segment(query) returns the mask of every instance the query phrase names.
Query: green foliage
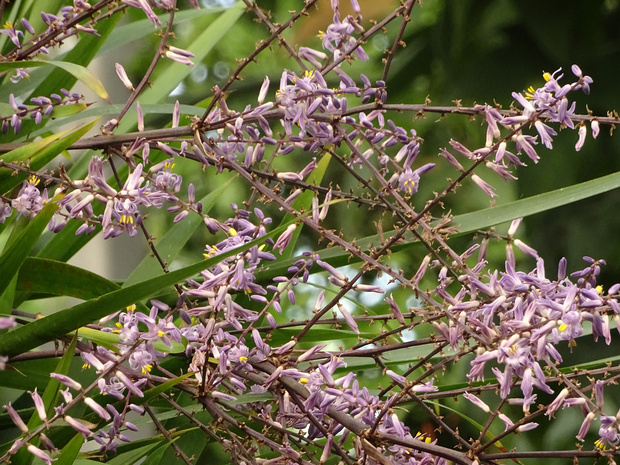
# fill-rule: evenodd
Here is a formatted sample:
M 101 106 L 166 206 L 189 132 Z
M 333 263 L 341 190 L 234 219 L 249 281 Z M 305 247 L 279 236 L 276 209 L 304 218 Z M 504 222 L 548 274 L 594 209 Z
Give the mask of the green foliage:
M 542 149 L 539 165 L 517 169 L 519 183 L 496 185 L 501 199 L 492 205 L 468 178 L 477 162 L 471 158 L 460 182 L 446 189 L 459 173 L 437 161 L 436 153 L 454 138 L 469 147 L 484 146 L 483 116 L 461 117 L 459 109 L 498 97 L 505 111 L 511 104 L 510 93 L 539 82 L 543 66 L 565 67 L 577 61 L 608 89 L 590 107 L 602 116 L 615 95 L 615 82 L 604 71 L 610 61 L 598 45 L 617 40 L 617 30 L 607 31 L 620 11 L 614 2 L 570 8 L 507 0 L 488 2 L 426 0 L 415 12 L 387 79 L 388 103 L 411 102 L 451 106 L 453 112 L 425 109 L 389 113 L 395 124 L 414 129 L 426 141 L 416 163 L 438 163 L 431 178 L 422 178 L 418 193 L 399 204 L 390 195 L 399 179 L 381 185 L 377 175 L 387 168 L 352 167 L 352 156 L 379 143 L 350 140 L 309 154 L 306 134 L 297 141 L 294 154 L 279 156 L 278 150 L 290 143 L 279 104 L 266 110 L 277 144 L 244 136 L 267 149 L 259 167 L 242 171 L 243 155 L 227 164 L 204 149 L 220 144 L 223 133 L 256 117 L 251 111 L 265 75 L 276 88 L 283 69 L 294 69 L 302 79 L 299 45 L 320 47 L 314 33 L 294 32 L 305 19 L 291 19 L 304 6 L 271 1 L 273 23 L 267 25 L 257 4 L 239 1 L 229 8 L 191 10 L 180 2 L 169 31 L 163 15 L 157 28 L 141 11 L 131 11 L 120 1 L 92 16 L 98 36 L 84 32 L 64 38 L 73 46 L 56 48 L 50 58 L 17 59 L 9 35 L 0 35 L 0 117 L 14 112 L 9 96 L 26 105 L 21 132 L 9 129 L 0 141 L 0 199 L 8 204 L 35 173 L 40 175 L 39 189 L 61 187 L 29 222 L 15 213 L 0 223 L 0 316 L 15 315 L 20 327 L 0 331 L 0 356 L 10 357 L 0 385 L 29 426 L 28 442 L 41 448 L 40 433 L 48 430 L 24 392 L 39 389 L 51 418 L 60 398 L 61 382 L 47 376 L 51 371 L 87 382 L 76 396 L 93 395 L 100 375 L 84 370 L 77 354 L 105 348 L 119 357 L 113 371 L 128 360 L 132 349 L 106 317 L 136 306 L 142 331 L 154 301 L 164 301 L 170 325 L 183 326 L 188 319 L 225 330 L 228 316 L 191 312 L 202 298 L 183 293 L 209 280 L 205 270 L 229 271 L 228 259 L 257 247 L 276 256 L 251 273 L 256 282 L 267 287 L 275 277 L 289 276 L 307 251 L 348 275 L 343 285 L 331 286 L 319 265 L 308 271 L 306 288 L 287 301 L 287 285 L 280 285 L 282 313 L 268 311 L 249 289 L 236 289 L 231 298 L 259 316 L 250 325 L 230 329 L 237 338 L 250 340 L 254 328 L 273 349 L 295 341 L 295 351 L 252 362 L 246 382 L 271 375 L 264 362 L 292 369 L 303 351 L 324 343 L 327 354 L 345 354 L 349 368 L 335 371 L 341 377 L 354 370 L 360 385 L 373 385 L 369 392 L 387 398 L 381 386 L 399 389 L 385 371 L 404 372 L 421 383 L 441 376 L 441 396 L 402 401 L 407 408 L 425 404 L 429 418 L 449 417 L 450 424 L 486 441 L 499 449 L 543 447 L 536 440 L 503 436 L 498 421 L 489 429 L 484 414 L 449 399 L 484 384 L 465 379 L 478 340 L 464 339 L 462 353 L 437 340 L 436 322 L 455 324 L 456 318 L 433 312 L 424 294 L 437 284 L 435 275 L 414 284 L 415 292 L 387 272 L 399 273 L 410 282 L 426 254 L 433 254 L 434 268 L 457 267 L 454 260 L 479 236 L 514 243 L 505 223 L 525 217 L 526 237 L 552 263 L 567 254 L 574 269 L 577 254 L 620 256 L 615 238 L 620 180 L 617 142 L 602 134 L 597 146 L 574 155 L 575 134 L 560 132 L 554 151 Z M 152 416 L 134 421 L 157 426 L 156 432 L 103 457 L 83 450 L 85 439 L 60 421 L 48 434 L 61 449 L 56 464 L 164 464 L 181 462 L 179 450 L 200 463 L 231 460 L 226 451 L 246 447 L 262 459 L 276 458 L 272 437 L 250 435 L 273 427 L 273 436 L 308 448 L 304 460 L 317 462 L 325 439 L 302 441 L 299 429 L 265 423 L 257 404 L 283 405 L 283 393 L 301 403 L 290 386 L 221 399 L 207 391 L 217 377 L 218 361 L 208 355 L 201 371 L 189 367 L 199 343 L 183 337 L 168 344 L 156 330 L 152 350 L 170 355 L 149 374 L 143 367 L 143 397 L 133 396 L 131 403 L 148 407 Z M 102 235 L 106 200 L 93 203 L 92 219 L 77 216 L 54 235 L 46 230 L 63 197 L 82 188 L 85 194 L 96 187 L 87 165 L 94 156 L 103 155 L 113 164 L 103 174 L 116 192 L 126 190 L 125 180 L 143 167 L 142 179 L 154 186 L 156 173 L 148 168 L 173 157 L 179 158 L 176 173 L 195 183 L 197 201 L 182 192 L 179 210 L 190 212 L 181 222 L 156 211 L 139 218 L 129 248 L 149 247 L 121 280 L 113 280 L 74 258 L 80 250 Z M 211 257 L 210 248 L 238 235 L 229 222 L 223 221 L 212 235 L 204 230 L 209 219 L 230 217 L 230 202 L 253 215 L 256 204 L 274 221 L 264 234 Z M 367 65 L 352 59 L 341 68 L 356 78 L 363 71 L 373 83 L 383 77 L 383 53 L 400 29 L 395 20 L 377 34 L 360 39 L 371 57 Z M 548 376 L 578 376 L 581 381 L 619 360 L 612 352 L 597 357 L 594 344 L 579 338 L 589 357 L 565 353 L 568 362 Z M 23 1 L 7 6 L 2 18 L 15 24 L 24 16 L 37 31 L 46 29 L 39 10 L 58 12 L 64 1 Z M 54 106 L 37 125 L 29 98 L 61 93 L 61 89 L 89 89 L 93 100 Z M 349 280 L 359 272 L 359 284 L 378 285 L 407 311 L 407 325 L 396 321 L 383 299 L 352 292 Z M 135 88 L 152 61 L 155 66 L 138 96 L 119 86 L 113 67 L 122 60 Z M 313 203 L 329 189 L 339 192 L 324 223 L 313 225 Z M 7 414 L 0 415 L 0 456 L 5 456 L 19 432 Z M 283 182 L 276 174 L 300 171 L 315 155 L 319 167 L 299 184 Z M 574 448 L 574 430 L 561 435 L 556 421 L 540 428 L 556 436 L 555 449 Z M 500 269 L 506 259 L 503 246 L 490 245 L 487 270 Z M 194 68 L 165 57 L 170 46 L 191 52 Z M 336 301 L 349 305 L 359 326 L 354 329 L 337 309 Z M 205 131 L 200 120 L 216 107 L 222 111 L 221 118 Z M 296 224 L 287 249 L 278 251 L 272 245 Z M 24 447 L 10 459 L 15 463 L 36 463 Z M 326 291 L 325 315 L 312 308 L 320 290 Z M 618 259 L 603 280 L 606 289 L 617 281 Z M 425 425 L 422 416 L 406 420 L 413 434 Z M 362 98 L 352 94 L 348 104 L 357 119 Z M 305 191 L 290 205 L 283 201 L 298 185 Z M 32 75 L 14 84 L 10 80 L 21 67 Z M 124 412 L 130 402 L 100 398 Z M 310 371 L 325 360 L 299 363 L 300 370 Z M 91 412 L 86 422 L 92 428 L 105 422 Z M 429 227 L 409 221 L 422 210 Z M 324 123 L 339 124 L 345 116 L 324 115 Z M 168 122 L 179 100 L 180 124 Z M 331 20 L 332 11 L 322 5 L 315 14 Z M 571 24 L 574 34 L 556 32 L 561 23 Z M 342 455 L 361 447 L 350 438 Z M 76 234 L 83 226 L 93 226 L 94 235 Z M 462 360 L 448 369 L 441 364 L 452 358 Z M 216 400 L 221 417 L 206 408 Z M 521 415 L 520 409 L 507 406 L 504 411 Z M 338 86 L 337 76 L 330 75 L 328 84 Z M 143 138 L 152 151 L 148 163 Z M 224 180 L 222 170 L 238 172 Z M 111 261 L 124 262 L 121 251 Z M 128 220 L 118 212 L 117 224 Z M 517 263 L 529 263 L 521 253 Z M 131 51 L 143 46 L 149 53 Z

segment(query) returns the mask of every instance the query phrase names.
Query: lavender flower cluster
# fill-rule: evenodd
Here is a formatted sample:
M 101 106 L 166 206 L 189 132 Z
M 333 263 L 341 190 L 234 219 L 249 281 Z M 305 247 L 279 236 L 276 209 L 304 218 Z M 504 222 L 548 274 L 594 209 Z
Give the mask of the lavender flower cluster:
M 569 99 L 571 91 L 589 92 L 592 79 L 573 65 L 574 82 L 560 85 L 561 70 L 545 75 L 542 87 L 511 95 L 523 109 L 506 111 L 484 104 L 470 110 L 486 120 L 486 146 L 473 150 L 453 139 L 438 158 L 457 171 L 459 178 L 417 212 L 413 206 L 421 182 L 437 164 L 418 162 L 423 142 L 414 129 L 407 130 L 386 117 L 389 109 L 386 81 L 350 77 L 341 66 L 346 61 L 370 59 L 362 47 L 369 34 L 362 25 L 359 4 L 352 0 L 353 15 L 341 17 L 338 0 L 332 0 L 333 22 L 320 37 L 323 51 L 301 46 L 296 57 L 312 66 L 299 73 L 284 69 L 275 94 L 270 94 L 270 78 L 264 78 L 256 103 L 238 111 L 227 107 L 225 88 L 214 88 L 213 105 L 187 127 L 181 127 L 178 101 L 172 115 L 172 130 L 183 130 L 175 140 L 145 129 L 142 108 L 137 104 L 138 130 L 124 142 L 111 144 L 106 157 L 93 156 L 84 179 L 30 172 L 26 166 L 9 166 L 31 175 L 12 198 L 8 192 L 0 196 L 0 224 L 20 216 L 34 218 L 52 200 L 59 205 L 48 227 L 57 234 L 71 221 L 78 221 L 77 235 L 101 231 L 105 239 L 141 233 L 149 208 L 167 208 L 177 223 L 191 215 L 200 215 L 213 239 L 205 248 L 204 258 L 227 257 L 176 288 L 176 301 L 165 303 L 153 297 L 148 315 L 133 305 L 98 322 L 97 329 L 119 338 L 113 349 L 84 342 L 80 348 L 85 370 L 94 368 L 95 376 L 89 388 L 61 372 L 50 375 L 64 385 L 58 405 L 46 406 L 36 389 L 30 393 L 41 426 L 29 427 L 10 403 L 3 407 L 21 434 L 0 458 L 5 461 L 23 448 L 50 465 L 59 451 L 45 431 L 58 420 L 99 445 L 99 454 L 110 455 L 138 429 L 129 415 L 150 413 L 146 397 L 170 381 L 228 427 L 241 428 L 252 441 L 238 441 L 233 433 L 216 439 L 241 462 L 253 463 L 262 450 L 269 449 L 270 458 L 255 461 L 262 464 L 310 463 L 308 449 L 320 450 L 320 464 L 336 453 L 345 463 L 400 464 L 490 463 L 481 439 L 467 442 L 436 414 L 436 422 L 468 451 L 455 451 L 435 434 L 413 432 L 396 412 L 407 402 L 460 396 L 504 424 L 504 435 L 535 430 L 543 413 L 550 419 L 562 408 L 578 407 L 585 418 L 575 438 L 583 442 L 595 421 L 601 423 L 594 446 L 601 453 L 620 443 L 619 414 L 604 411 L 605 389 L 618 379 L 590 371 L 592 396 L 571 375 L 561 372 L 561 344 L 573 347 L 590 326 L 593 339 L 611 343 L 610 318 L 620 327 L 619 283 L 605 290 L 596 282 L 604 261 L 587 258 L 588 267 L 568 275 L 566 259 L 560 262 L 556 280 L 548 278 L 540 255 L 514 236 L 520 220 L 513 222 L 506 237 L 506 260 L 504 270 L 491 270 L 487 261 L 488 238 L 460 254 L 445 243 L 444 229 L 430 226 L 430 211 L 464 179 L 470 179 L 491 198 L 496 195 L 491 185 L 474 172 L 482 164 L 505 180 L 514 179 L 513 167 L 525 165 L 522 155 L 538 162 L 537 143 L 552 149 L 556 126 L 578 130 L 577 152 L 583 146 L 588 130 Z M 379 348 L 390 345 L 385 335 L 363 342 L 360 325 L 374 320 L 348 309 L 343 303 L 348 292 L 385 294 L 385 287 L 358 282 L 371 269 L 379 271 L 420 298 L 423 307 L 406 315 L 392 296 L 384 298 L 385 320 L 394 326 L 390 336 L 424 325 L 433 329 L 427 356 L 401 374 L 382 364 Z M 232 205 L 233 215 L 221 221 L 206 214 L 191 182 L 183 196 L 184 179 L 173 170 L 178 157 L 192 160 L 211 172 L 235 171 L 263 198 L 266 208 Z M 397 232 L 380 249 L 365 251 L 324 227 L 331 204 L 347 201 L 379 208 L 394 214 Z M 25 19 L 21 24 L 34 39 L 23 43 L 24 33 L 9 25 L 2 32 L 10 37 L 16 48 L 10 59 L 31 58 L 22 50 L 45 43 L 52 31 L 63 31 L 58 41 L 78 32 L 96 34 L 93 10 L 105 7 L 77 1 L 59 16 L 43 14 L 47 30 L 37 35 Z M 364 263 L 356 277 L 349 277 L 317 251 L 309 251 L 292 261 L 287 272 L 267 281 L 256 276 L 280 260 L 304 225 Z M 288 342 L 272 347 L 269 338 L 284 326 L 277 314 L 297 302 L 305 289 L 312 289 L 311 273 L 326 272 L 331 286 L 318 294 L 312 316 Z M 56 105 L 77 103 L 82 97 L 62 89 L 61 94 L 31 99 L 35 107 L 23 106 L 11 93 L 12 116 L 2 118 L 5 134 L 10 124 L 16 135 L 26 115 L 41 125 Z M 379 261 L 410 230 L 431 250 L 411 278 Z M 318 344 L 302 349 L 301 339 L 331 309 L 335 321 L 361 337 L 351 350 Z M 324 156 L 338 158 L 344 170 L 358 181 L 359 193 L 311 184 Z M 346 370 L 348 359 L 367 351 L 380 363 L 390 386 L 379 393 L 362 385 L 358 373 Z M 442 393 L 442 370 L 464 356 L 471 366 L 459 393 Z M 152 7 L 173 11 L 176 3 L 124 0 L 121 4 L 141 9 L 155 25 L 162 24 Z M 269 202 L 296 218 L 273 241 Z M 193 54 L 165 44 L 160 55 L 191 67 Z M 304 160 L 298 171 L 276 171 L 272 162 L 294 153 Z M 536 268 L 528 273 L 518 271 L 513 246 L 536 259 Z M 162 399 L 200 429 L 214 433 L 164 392 Z M 187 370 L 179 377 L 165 368 L 172 354 L 183 359 Z M 114 154 L 127 163 L 127 175 L 107 176 Z M 492 409 L 482 397 L 483 390 L 498 391 L 498 406 Z M 80 402 L 92 415 L 82 420 L 67 414 Z M 118 127 L 120 117 L 104 124 L 98 144 Z M 500 410 L 507 404 L 519 405 L 523 415 L 517 420 Z M 132 95 L 137 92 L 121 65 L 115 71 Z M 295 202 L 304 191 L 312 193 L 311 205 L 298 210 Z M 0 329 L 17 326 L 17 319 L 0 317 Z M 57 185 L 53 196 L 39 186 L 41 179 Z M 536 405 L 540 393 L 554 396 L 548 405 Z M 590 118 L 593 139 L 599 134 L 599 120 Z M 415 2 L 405 2 L 398 12 L 404 16 Z M 444 349 L 457 354 L 435 362 Z M 421 287 L 435 278 L 437 283 L 430 291 Z M 257 422 L 261 429 L 248 428 L 246 421 Z M 12 361 L 2 356 L 2 369 Z M 26 76 L 19 70 L 14 82 Z

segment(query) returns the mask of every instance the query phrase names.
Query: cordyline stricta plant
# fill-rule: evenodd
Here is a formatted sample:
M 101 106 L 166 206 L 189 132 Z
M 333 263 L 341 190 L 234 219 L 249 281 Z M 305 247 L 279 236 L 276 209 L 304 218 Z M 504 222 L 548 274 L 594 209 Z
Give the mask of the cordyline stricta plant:
M 53 3 L 54 11 L 38 11 L 38 2 L 2 2 L 2 94 L 0 160 L 0 325 L 0 386 L 14 389 L 4 401 L 0 463 L 72 463 L 76 461 L 125 463 L 346 464 L 482 464 L 587 461 L 593 458 L 612 463 L 618 454 L 620 411 L 612 400 L 619 373 L 618 360 L 585 353 L 590 363 L 574 363 L 582 344 L 613 345 L 620 316 L 620 284 L 603 287 L 596 282 L 605 260 L 585 257 L 585 263 L 545 263 L 541 254 L 516 237 L 521 216 L 578 199 L 568 191 L 543 194 L 535 206 L 524 198 L 504 208 L 493 207 L 497 184 L 514 181 L 517 168 L 537 163 L 558 138 L 573 138 L 576 152 L 616 118 L 594 115 L 573 101 L 576 95 L 589 93 L 594 80 L 577 66 L 543 73 L 538 84 L 524 91 L 505 90 L 509 106 L 488 104 L 433 106 L 430 101 L 397 103 L 390 99 L 390 70 L 404 51 L 404 33 L 425 6 L 405 0 L 371 23 L 355 0 L 325 2 L 330 24 L 307 46 L 298 45 L 289 33 L 317 12 L 317 0 L 290 3 L 285 21 L 277 22 L 259 1 L 243 0 L 201 10 L 196 0 L 181 4 L 173 0 L 74 1 Z M 204 89 L 196 104 L 167 103 L 169 95 L 218 43 L 233 40 L 232 26 L 250 17 L 255 45 L 218 86 Z M 121 235 L 149 249 L 145 258 L 123 282 L 112 281 L 67 261 L 97 234 L 113 245 Z M 445 117 L 470 119 L 480 133 L 479 144 L 456 137 L 429 148 L 415 129 L 420 119 Z M 85 66 L 112 46 L 127 48 L 140 37 L 149 62 L 142 66 L 135 54 L 129 70 L 106 54 L 102 66 L 113 74 L 106 84 Z M 444 201 L 478 189 L 493 200 L 486 210 L 453 217 Z M 543 434 L 568 417 L 572 449 L 528 447 L 527 438 Z M 189 23 L 207 18 L 206 26 L 189 43 L 180 36 Z M 367 45 L 375 35 L 389 39 L 386 52 L 371 54 Z M 47 312 L 46 303 L 55 296 L 77 297 L 80 303 L 64 299 L 59 311 Z M 587 195 L 615 188 L 618 181 L 600 180 Z M 120 87 L 124 103 L 113 105 L 105 87 Z M 265 79 L 243 81 L 245 74 L 257 69 Z M 452 239 L 475 234 L 469 243 Z

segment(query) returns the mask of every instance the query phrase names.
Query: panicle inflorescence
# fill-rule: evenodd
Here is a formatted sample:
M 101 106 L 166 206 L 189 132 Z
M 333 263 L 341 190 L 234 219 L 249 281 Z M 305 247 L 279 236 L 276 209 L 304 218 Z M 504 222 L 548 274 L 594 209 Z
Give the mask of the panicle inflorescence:
M 582 442 L 597 419 L 600 425 L 595 446 L 602 451 L 620 444 L 618 417 L 604 412 L 605 388 L 616 381 L 603 377 L 592 382 L 592 395 L 561 374 L 564 345 L 576 351 L 577 341 L 590 327 L 593 339 L 611 343 L 610 319 L 620 328 L 619 283 L 606 291 L 596 282 L 604 261 L 586 257 L 587 267 L 569 275 L 565 258 L 559 264 L 557 278 L 549 278 L 538 252 L 514 236 L 519 220 L 512 223 L 506 239 L 506 259 L 503 269 L 490 269 L 486 257 L 488 238 L 459 254 L 444 242 L 451 230 L 429 226 L 429 211 L 466 176 L 491 198 L 496 190 L 477 173 L 481 164 L 506 181 L 514 179 L 513 168 L 524 165 L 523 155 L 538 163 L 537 144 L 552 150 L 558 127 L 578 130 L 576 150 L 581 150 L 588 132 L 569 97 L 576 89 L 588 94 L 593 80 L 573 65 L 574 82 L 561 85 L 561 70 L 544 74 L 543 86 L 512 95 L 516 104 L 509 112 L 487 104 L 473 106 L 472 113 L 485 117 L 486 145 L 473 151 L 455 139 L 438 154 L 461 176 L 442 194 L 435 194 L 420 215 L 413 208 L 422 180 L 437 164 L 422 160 L 422 138 L 387 118 L 387 82 L 349 75 L 340 64 L 369 58 L 362 46 L 367 39 L 357 0 L 352 0 L 353 15 L 341 17 L 338 0 L 332 0 L 333 21 L 320 35 L 322 51 L 301 47 L 296 56 L 304 71 L 282 70 L 277 91 L 270 93 L 270 77 L 264 79 L 255 104 L 237 111 L 227 105 L 225 88 L 214 87 L 213 105 L 187 128 L 181 127 L 181 105 L 173 105 L 171 130 L 182 130 L 178 139 L 146 133 L 141 104 L 136 104 L 138 131 L 130 141 L 111 144 L 105 157 L 93 156 L 84 179 L 71 179 L 68 174 L 36 176 L 26 165 L 3 163 L 2 167 L 31 175 L 13 195 L 0 196 L 0 224 L 16 214 L 33 219 L 51 200 L 59 205 L 48 227 L 57 234 L 71 221 L 82 222 L 75 234 L 90 234 L 100 228 L 105 239 L 144 232 L 148 209 L 166 207 L 176 224 L 191 214 L 200 215 L 212 239 L 203 252 L 212 265 L 176 288 L 176 300 L 150 299 L 150 310 L 132 305 L 100 321 L 97 329 L 119 339 L 114 345 L 82 344 L 80 352 L 86 368 L 94 368 L 97 392 L 65 374 L 50 374 L 65 387 L 52 412 L 36 389 L 28 392 L 43 427 L 32 431 L 9 402 L 4 408 L 21 435 L 7 454 L 12 455 L 22 447 L 49 464 L 57 450 L 42 429 L 60 419 L 82 436 L 98 443 L 102 454 L 113 453 L 135 427 L 129 413 L 145 414 L 145 407 L 131 403 L 132 397 L 142 402 L 151 386 L 168 380 L 165 364 L 172 352 L 186 359 L 188 379 L 178 384 L 226 424 L 224 411 L 246 412 L 246 417 L 278 432 L 281 444 L 272 443 L 271 433 L 253 438 L 271 448 L 276 457 L 263 463 L 298 463 L 301 456 L 283 432 L 294 433 L 296 444 L 324 445 L 321 464 L 331 452 L 370 464 L 445 464 L 451 449 L 440 447 L 438 438 L 413 432 L 397 414 L 401 403 L 441 394 L 436 383 L 449 362 L 468 356 L 467 382 L 486 383 L 500 395 L 493 408 L 484 396 L 463 390 L 445 397 L 461 396 L 503 425 L 505 433 L 530 431 L 539 425 L 531 420 L 542 393 L 554 399 L 539 409 L 551 420 L 559 410 L 578 406 L 585 418 L 575 437 Z M 254 194 L 222 221 L 206 214 L 193 186 L 175 171 L 175 161 L 185 157 L 214 172 L 234 171 L 246 179 L 263 200 L 296 217 L 275 236 L 268 208 L 251 208 Z M 4 58 L 23 61 L 45 52 L 54 32 L 56 44 L 77 33 L 95 34 L 96 16 L 85 13 L 99 7 L 77 0 L 57 15 L 41 14 L 47 29 L 38 35 L 25 18 L 18 29 L 8 22 L 2 31 L 16 47 Z M 344 200 L 383 208 L 399 220 L 395 235 L 386 240 L 380 233 L 381 250 L 365 250 L 327 229 L 329 206 Z M 330 263 L 328 252 L 306 251 L 268 281 L 256 276 L 285 260 L 304 225 L 366 263 L 355 277 Z M 0 118 L 3 132 L 18 134 L 26 117 L 42 125 L 59 105 L 78 104 L 82 96 L 62 89 L 59 94 L 31 98 L 28 106 L 10 94 L 11 115 Z M 433 351 L 407 367 L 382 359 L 390 340 L 422 324 L 435 329 L 426 342 Z M 429 247 L 410 279 L 378 260 L 410 230 Z M 286 324 L 277 314 L 306 300 L 302 289 L 317 291 L 310 272 L 325 271 L 325 288 L 319 291 L 306 328 L 290 339 L 273 341 Z M 386 315 L 371 315 L 344 304 L 347 293 L 384 295 L 395 281 L 422 301 L 423 307 L 407 315 L 392 294 L 380 297 Z M 348 327 L 359 342 L 350 350 L 326 344 L 298 345 L 308 329 L 332 308 L 334 325 Z M 358 356 L 366 350 L 380 363 L 390 386 L 380 393 L 361 385 L 358 373 L 347 368 L 347 356 Z M 361 194 L 320 186 L 326 155 L 337 159 L 363 190 Z M 153 8 L 174 11 L 175 2 L 122 0 L 121 5 L 140 9 L 156 27 L 162 24 Z M 194 53 L 163 43 L 157 55 L 193 67 Z M 364 325 L 379 316 L 385 320 L 385 334 L 364 342 Z M 393 280 L 387 286 L 359 282 L 360 275 L 376 269 Z M 526 273 L 518 270 L 513 247 L 536 260 L 536 269 Z M 122 66 L 116 63 L 116 72 L 128 91 L 137 92 Z M 524 416 L 516 421 L 500 410 L 510 404 L 519 406 Z M 119 127 L 120 116 L 104 124 L 102 140 Z M 68 414 L 79 401 L 88 408 L 83 420 Z M 14 317 L 0 319 L 0 329 L 17 325 Z M 303 192 L 311 192 L 311 204 L 299 209 Z M 46 185 L 57 182 L 56 196 L 50 199 Z M 597 138 L 600 123 L 591 119 L 592 137 Z M 12 82 L 28 77 L 24 69 L 18 69 Z M 117 157 L 127 164 L 126 172 L 115 167 Z M 27 442 L 37 435 L 45 450 Z M 425 289 L 433 272 L 438 284 Z M 446 349 L 458 354 L 436 359 Z M 220 439 L 229 449 L 236 448 L 231 441 Z M 450 428 L 436 415 L 439 428 Z M 9 360 L 0 356 L 0 369 Z

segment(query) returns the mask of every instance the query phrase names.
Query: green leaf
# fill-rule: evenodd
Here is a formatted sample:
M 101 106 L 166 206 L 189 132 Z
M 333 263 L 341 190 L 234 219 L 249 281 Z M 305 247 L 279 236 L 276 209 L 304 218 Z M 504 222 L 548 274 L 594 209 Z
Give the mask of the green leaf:
M 109 97 L 103 85 L 95 75 L 86 68 L 77 64 L 68 62 L 49 60 L 51 61 L 35 60 L 28 61 L 6 62 L 0 62 L 0 72 L 5 72 L 9 70 L 20 68 L 31 68 L 47 66 L 54 66 L 64 70 L 71 74 L 85 85 L 98 96 L 105 100 L 109 100 Z
M 16 275 L 41 234 L 45 229 L 51 218 L 58 208 L 58 204 L 51 200 L 26 227 L 16 241 L 9 246 L 0 257 L 0 292 L 4 293 L 13 279 Z
M 93 321 L 101 318 L 111 313 L 116 309 L 120 309 L 160 292 L 165 288 L 190 277 L 218 263 L 223 259 L 244 251 L 256 245 L 260 245 L 268 238 L 276 236 L 285 230 L 288 225 L 284 225 L 275 229 L 261 238 L 256 239 L 241 246 L 208 259 L 169 273 L 129 287 L 117 290 L 67 309 L 37 320 L 7 333 L 0 340 L 0 354 L 11 356 L 28 351 L 46 342 L 53 340 Z M 9 251 L 14 254 L 15 247 L 11 247 Z M 0 273 L 1 280 L 4 274 Z
M 115 456 L 110 460 L 106 462 L 109 465 L 120 465 L 135 464 L 143 457 L 159 446 L 161 445 L 161 440 L 152 441 L 152 443 L 141 447 L 136 447 L 134 446 L 129 449 L 129 452 L 119 454 Z M 147 441 L 151 442 L 151 440 Z
M 50 117 L 53 119 L 60 118 L 65 118 L 82 112 L 89 108 L 90 104 L 74 103 L 76 104 L 55 106 L 53 111 Z M 49 129 L 46 125 L 46 129 L 50 130 Z
M 243 2 L 236 2 L 208 26 L 186 49 L 195 55 L 194 62 L 201 62 L 213 48 L 228 32 L 244 12 L 245 6 Z M 140 102 L 151 103 L 157 103 L 168 97 L 181 81 L 191 73 L 193 68 L 167 59 L 165 70 L 155 79 L 151 87 L 145 90 L 140 97 Z M 130 118 L 128 113 L 119 125 L 118 132 L 122 133 L 130 131 L 136 124 L 135 111 Z
M 98 120 L 92 122 L 76 129 L 72 132 L 68 131 L 50 136 L 40 141 L 31 143 L 11 151 L 2 156 L 2 160 L 8 163 L 27 162 L 31 170 L 34 171 L 41 169 L 61 153 L 82 137 L 96 124 Z M 0 193 L 7 192 L 19 185 L 29 177 L 28 173 L 24 172 L 20 172 L 13 176 L 13 170 L 3 169 L 0 172 Z M 65 138 L 61 136 L 68 134 Z
M 155 465 L 159 463 L 169 446 L 174 442 L 179 439 L 180 436 L 173 438 L 170 442 L 166 441 L 162 441 L 162 445 L 146 457 L 146 458 L 142 464 L 145 465 Z
M 458 227 L 460 233 L 472 232 L 483 229 L 505 222 L 556 208 L 560 206 L 567 205 L 620 187 L 620 171 L 599 178 L 512 202 L 502 205 L 454 217 L 452 224 Z
M 42 150 L 69 132 L 68 130 L 64 132 L 52 135 L 45 138 L 14 149 L 2 155 L 0 158 L 4 163 L 14 163 L 27 160 L 33 157 Z
M 109 38 L 101 48 L 101 54 L 126 46 L 131 43 L 156 34 L 164 27 L 154 27 L 153 23 L 147 19 L 142 20 L 135 21 L 116 28 L 113 35 Z M 205 16 L 222 13 L 227 8 L 203 8 L 198 11 L 191 9 L 175 12 L 174 23 L 177 28 L 183 26 L 188 26 L 189 23 Z
M 340 341 L 348 339 L 353 339 L 357 341 L 360 337 L 365 338 L 373 337 L 375 334 L 367 333 L 362 333 L 358 334 L 351 330 L 345 328 L 344 326 L 338 329 L 327 327 L 324 325 L 316 325 L 309 330 L 308 338 L 313 341 Z M 273 332 L 270 341 L 270 345 L 274 346 L 278 346 L 288 342 L 299 333 L 299 328 L 280 328 Z
M 92 299 L 121 288 L 117 284 L 87 270 L 58 261 L 32 257 L 27 257 L 20 270 L 17 291 L 25 293 L 34 293 L 70 296 L 85 300 Z
M 77 457 L 84 442 L 84 438 L 82 434 L 78 433 L 66 444 L 62 448 L 61 453 L 58 457 L 58 460 L 54 462 L 54 465 L 73 465 Z
M 120 345 L 119 334 L 97 330 L 86 327 L 81 327 L 78 331 L 80 337 L 84 337 L 90 341 L 114 351 L 118 351 L 117 345 Z M 187 346 L 187 340 L 183 337 L 181 342 L 171 341 L 172 347 L 169 347 L 160 341 L 153 342 L 153 347 L 157 350 L 164 353 L 179 353 L 184 352 Z
M 4 371 L 0 377 L 0 387 L 15 389 L 23 392 L 27 390 L 34 390 L 36 387 L 40 393 L 44 391 L 49 381 L 49 373 L 56 369 L 56 359 L 43 359 L 41 360 L 32 360 L 20 361 L 11 363 L 11 368 Z
M 14 307 L 15 294 L 17 282 L 17 276 L 14 276 L 10 283 L 4 291 L 0 296 L 0 315 L 11 315 L 11 312 Z

